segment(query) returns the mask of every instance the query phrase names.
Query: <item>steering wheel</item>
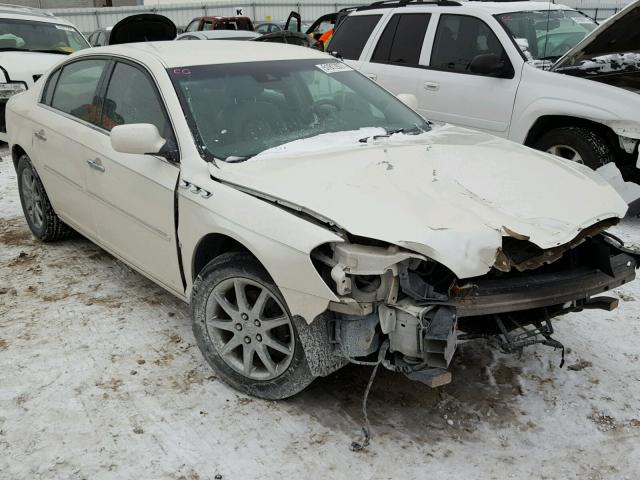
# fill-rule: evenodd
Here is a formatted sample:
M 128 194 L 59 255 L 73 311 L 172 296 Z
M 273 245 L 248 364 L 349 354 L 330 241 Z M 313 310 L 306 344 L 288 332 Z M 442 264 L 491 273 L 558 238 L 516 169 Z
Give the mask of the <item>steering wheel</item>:
M 315 102 L 314 102 L 313 106 L 314 110 L 318 107 L 324 106 L 326 105 L 330 106 L 334 108 L 338 111 L 342 111 L 342 107 L 337 101 L 330 99 L 322 99 Z

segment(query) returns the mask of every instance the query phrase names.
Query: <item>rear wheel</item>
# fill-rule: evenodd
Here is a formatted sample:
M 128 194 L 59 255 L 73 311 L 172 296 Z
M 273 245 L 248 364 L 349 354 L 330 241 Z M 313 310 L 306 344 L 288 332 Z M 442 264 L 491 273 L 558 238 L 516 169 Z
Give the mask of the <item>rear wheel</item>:
M 60 219 L 54 211 L 41 181 L 36 171 L 27 155 L 23 155 L 19 158 L 17 171 L 19 195 L 24 214 L 29 227 L 33 235 L 37 238 L 45 242 L 58 240 L 67 237 L 72 230 Z
M 315 379 L 310 371 L 299 337 L 283 297 L 264 269 L 249 253 L 229 253 L 216 258 L 205 267 L 196 280 L 192 295 L 193 331 L 199 347 L 207 361 L 225 382 L 244 393 L 267 399 L 283 399 L 299 393 Z
M 594 170 L 614 160 L 612 148 L 603 136 L 597 132 L 588 128 L 580 127 L 564 127 L 551 130 L 543 135 L 533 146 L 537 149 L 588 166 Z

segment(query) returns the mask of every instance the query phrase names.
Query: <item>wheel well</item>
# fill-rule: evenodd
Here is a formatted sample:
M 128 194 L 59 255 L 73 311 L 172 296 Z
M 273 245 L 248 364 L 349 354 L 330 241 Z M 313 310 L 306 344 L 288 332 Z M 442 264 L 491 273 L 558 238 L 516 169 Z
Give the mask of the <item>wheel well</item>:
M 616 154 L 620 153 L 620 148 L 617 136 L 611 128 L 599 123 L 581 118 L 568 116 L 560 116 L 551 115 L 540 117 L 530 129 L 524 144 L 531 147 L 547 132 L 554 129 L 564 127 L 579 127 L 588 128 L 601 134 L 608 142 Z
M 14 145 L 11 152 L 12 158 L 14 165 L 15 170 L 17 171 L 18 166 L 18 162 L 20 158 L 22 155 L 26 155 L 26 153 L 24 149 L 18 145 Z
M 233 251 L 251 253 L 246 247 L 236 240 L 224 234 L 211 233 L 203 237 L 198 243 L 194 252 L 192 264 L 192 280 L 195 280 L 196 277 L 208 263 L 217 257 L 225 253 Z

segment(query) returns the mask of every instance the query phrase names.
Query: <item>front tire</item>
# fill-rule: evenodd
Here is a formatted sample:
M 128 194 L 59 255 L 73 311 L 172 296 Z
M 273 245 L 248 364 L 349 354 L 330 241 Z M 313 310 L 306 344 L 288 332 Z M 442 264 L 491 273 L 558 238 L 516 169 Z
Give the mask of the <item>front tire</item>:
M 596 131 L 587 128 L 579 127 L 563 127 L 551 130 L 540 137 L 532 147 L 563 158 L 581 163 L 595 170 L 596 169 L 615 160 L 611 147 L 604 137 Z
M 70 234 L 71 230 L 57 215 L 53 209 L 43 185 L 28 156 L 26 154 L 19 157 L 17 172 L 19 194 L 22 207 L 27 223 L 33 235 L 42 241 L 47 242 L 59 240 L 66 237 Z
M 253 396 L 266 399 L 283 399 L 297 394 L 309 385 L 314 378 L 309 368 L 306 357 L 291 315 L 279 290 L 262 266 L 249 253 L 234 252 L 221 255 L 206 265 L 195 281 L 191 301 L 194 336 L 204 357 L 223 381 L 238 390 Z

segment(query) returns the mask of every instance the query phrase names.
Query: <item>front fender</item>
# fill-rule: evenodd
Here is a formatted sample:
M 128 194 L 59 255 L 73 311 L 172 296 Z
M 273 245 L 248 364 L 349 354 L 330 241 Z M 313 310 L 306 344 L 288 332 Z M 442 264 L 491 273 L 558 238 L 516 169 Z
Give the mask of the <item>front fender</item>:
M 186 295 L 190 296 L 193 285 L 192 257 L 198 244 L 203 237 L 212 233 L 219 233 L 234 239 L 248 249 L 263 265 L 280 289 L 292 314 L 301 316 L 309 323 L 327 308 L 329 302 L 339 300 L 320 277 L 311 260 L 310 252 L 320 244 L 343 241 L 340 237 L 330 230 L 323 228 L 265 201 L 220 183 L 213 182 L 206 188 L 211 188 L 212 197 L 206 198 L 193 194 L 188 190 L 180 190 L 178 199 L 179 209 L 179 225 L 178 232 L 187 282 Z
M 640 97 L 635 93 L 616 87 L 591 80 L 559 73 L 544 71 L 526 64 L 523 70 L 522 81 L 516 97 L 509 138 L 519 143 L 524 143 L 529 132 L 539 118 L 546 116 L 562 116 L 579 118 L 609 126 L 616 134 L 640 139 Z

